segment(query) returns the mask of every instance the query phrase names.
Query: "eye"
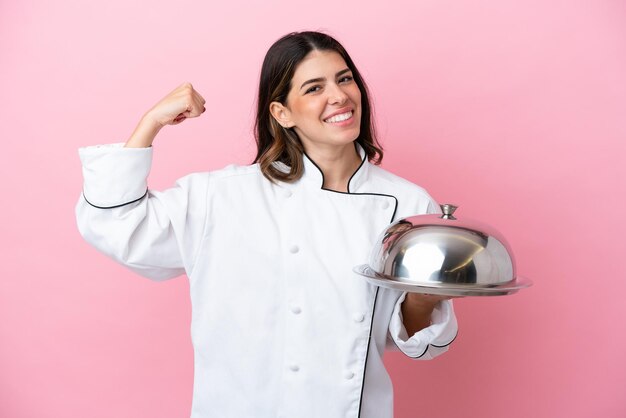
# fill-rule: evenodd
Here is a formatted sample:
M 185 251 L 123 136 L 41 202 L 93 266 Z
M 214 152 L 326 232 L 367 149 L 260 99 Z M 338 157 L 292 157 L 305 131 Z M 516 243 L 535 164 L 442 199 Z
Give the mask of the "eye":
M 306 90 L 305 93 L 306 94 L 319 91 L 322 87 L 319 85 L 314 85 Z
M 339 80 L 340 83 L 347 83 L 353 81 L 353 76 L 349 75 L 341 78 Z

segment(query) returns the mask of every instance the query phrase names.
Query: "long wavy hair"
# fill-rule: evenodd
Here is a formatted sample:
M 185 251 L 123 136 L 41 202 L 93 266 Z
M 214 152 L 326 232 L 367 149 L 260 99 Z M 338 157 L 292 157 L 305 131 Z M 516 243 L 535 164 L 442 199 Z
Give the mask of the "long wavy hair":
M 270 104 L 275 101 L 286 106 L 287 96 L 292 86 L 292 79 L 298 64 L 313 50 L 337 52 L 346 62 L 361 93 L 361 109 L 360 134 L 356 140 L 363 148 L 369 161 L 379 165 L 383 157 L 383 150 L 377 140 L 368 89 L 356 66 L 343 46 L 328 34 L 311 31 L 289 33 L 278 40 L 270 47 L 265 57 L 261 71 L 257 104 L 257 115 L 254 128 L 257 147 L 257 154 L 253 163 L 259 163 L 263 175 L 271 181 L 294 182 L 302 176 L 304 166 L 303 161 L 304 147 L 293 128 L 286 128 L 280 125 L 270 113 Z M 289 173 L 276 167 L 275 162 L 280 162 L 289 167 Z

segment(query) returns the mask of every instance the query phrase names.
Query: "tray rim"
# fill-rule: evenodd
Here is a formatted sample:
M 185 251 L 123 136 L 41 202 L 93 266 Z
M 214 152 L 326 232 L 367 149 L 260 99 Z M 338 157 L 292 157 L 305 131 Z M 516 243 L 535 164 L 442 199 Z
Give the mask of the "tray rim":
M 419 284 L 391 279 L 387 276 L 379 273 L 366 264 L 354 266 L 353 271 L 366 279 L 371 284 L 395 290 L 400 290 L 409 292 L 455 296 L 495 296 L 513 294 L 524 288 L 532 286 L 532 281 L 525 277 L 521 276 L 517 276 L 509 282 L 493 285 L 478 285 L 474 284 L 460 285 L 440 284 L 434 283 L 430 284 L 424 283 Z

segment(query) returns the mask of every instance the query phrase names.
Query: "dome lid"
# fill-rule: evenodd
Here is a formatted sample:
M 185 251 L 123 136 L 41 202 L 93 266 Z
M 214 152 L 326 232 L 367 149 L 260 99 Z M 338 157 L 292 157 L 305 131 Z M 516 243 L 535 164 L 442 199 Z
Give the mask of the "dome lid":
M 412 292 L 456 296 L 485 296 L 510 294 L 533 284 L 530 280 L 517 276 L 513 252 L 503 236 L 491 226 L 477 221 L 466 219 L 457 219 L 454 215 L 457 205 L 441 204 L 442 214 L 428 215 L 418 215 L 401 219 L 387 227 L 379 237 L 371 253 L 369 265 L 356 266 L 354 270 L 373 284 L 384 287 Z

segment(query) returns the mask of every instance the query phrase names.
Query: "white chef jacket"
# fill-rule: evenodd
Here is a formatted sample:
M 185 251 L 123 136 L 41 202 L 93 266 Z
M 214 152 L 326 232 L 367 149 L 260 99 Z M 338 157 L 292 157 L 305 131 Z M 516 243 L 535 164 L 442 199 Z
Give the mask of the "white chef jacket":
M 192 307 L 191 333 L 194 350 L 194 383 L 191 418 L 277 418 L 333 418 L 337 417 L 392 418 L 392 385 L 381 358 L 387 345 L 417 359 L 430 359 L 446 351 L 458 331 L 451 300 L 439 303 L 432 315 L 432 324 L 409 338 L 402 322 L 401 305 L 405 293 L 374 286 L 351 270 L 354 266 L 368 262 L 369 253 L 378 237 L 391 221 L 411 215 L 438 212 L 438 206 L 425 190 L 370 163 L 359 145 L 362 163 L 350 179 L 347 193 L 322 189 L 323 174 L 311 159 L 304 157 L 304 176 L 294 183 L 272 183 L 263 176 L 258 165 L 230 166 L 218 171 L 191 174 L 178 180 L 175 187 L 159 193 L 146 188 L 153 148 L 125 148 L 120 144 L 80 148 L 79 153 L 83 165 L 84 189 L 76 208 L 78 228 L 85 239 L 99 250 L 142 275 L 158 281 L 188 274 Z

